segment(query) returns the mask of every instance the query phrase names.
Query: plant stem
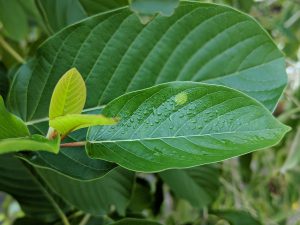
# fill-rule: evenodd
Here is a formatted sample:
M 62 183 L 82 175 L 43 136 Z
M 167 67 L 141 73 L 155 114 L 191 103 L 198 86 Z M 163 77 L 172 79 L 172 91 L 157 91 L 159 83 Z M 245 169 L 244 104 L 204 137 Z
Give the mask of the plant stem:
M 25 59 L 24 59 L 9 45 L 1 35 L 0 37 L 0 45 L 10 54 L 20 63 L 23 64 L 25 63 Z
M 80 142 L 76 142 L 64 143 L 59 146 L 61 147 L 80 147 L 85 146 L 86 142 L 84 141 Z
M 86 214 L 81 221 L 79 225 L 86 225 L 89 220 L 91 217 L 91 215 L 90 214 Z
M 32 168 L 29 164 L 23 163 L 25 167 L 29 170 L 32 176 L 35 180 L 38 185 L 40 186 L 40 190 L 42 191 L 45 196 L 49 201 L 58 215 L 60 217 L 63 224 L 64 225 L 71 225 L 68 219 L 60 207 L 53 198 L 46 188 L 46 185 L 44 180 L 43 179 L 34 168 Z
M 48 199 L 56 211 L 57 213 L 60 217 L 64 225 L 71 225 L 63 211 L 62 211 L 58 205 L 49 193 L 42 187 L 41 189 Z

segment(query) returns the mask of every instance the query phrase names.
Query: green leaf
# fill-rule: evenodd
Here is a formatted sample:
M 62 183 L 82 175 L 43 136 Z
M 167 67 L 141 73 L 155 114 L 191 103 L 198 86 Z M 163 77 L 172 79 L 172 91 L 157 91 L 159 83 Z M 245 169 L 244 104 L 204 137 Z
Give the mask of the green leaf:
M 243 221 L 242 224 L 245 225 L 261 225 L 261 224 L 258 220 L 253 217 L 249 213 L 241 211 L 228 210 L 226 211 L 216 211 L 212 213 L 223 219 L 227 220 L 230 224 L 231 225 L 240 225 L 241 223 L 241 221 Z
M 149 172 L 159 171 L 172 168 L 184 168 L 221 161 L 227 159 L 272 146 L 278 143 L 290 128 L 277 121 L 268 110 L 255 100 L 238 91 L 226 87 L 192 82 L 172 82 L 123 95 L 107 105 L 102 114 L 108 117 L 117 117 L 122 119 L 117 125 L 90 128 L 88 133 L 86 148 L 90 157 L 101 159 L 116 163 L 131 170 Z
M 141 219 L 130 218 L 127 218 L 123 219 L 111 224 L 112 225 L 130 225 L 128 224 L 133 225 L 161 225 L 160 223 L 153 221 Z
M 273 110 L 286 84 L 285 61 L 282 54 L 264 30 L 251 18 L 231 8 L 212 4 L 182 2 L 171 17 L 156 17 L 150 24 L 143 26 L 136 17 L 127 9 L 122 9 L 92 17 L 74 25 L 70 26 L 48 39 L 40 48 L 35 59 L 28 64 L 21 67 L 12 83 L 7 103 L 12 112 L 28 122 L 45 118 L 48 114 L 50 99 L 55 86 L 62 74 L 70 68 L 75 67 L 80 71 L 88 88 L 85 108 L 89 109 L 106 104 L 113 99 L 127 92 L 149 87 L 159 83 L 177 80 L 188 80 L 220 84 L 237 89 L 253 97 L 263 103 L 269 110 Z
M 127 206 L 132 192 L 134 177 L 134 173 L 121 168 L 117 167 L 101 178 L 90 181 L 83 182 L 69 178 L 47 169 L 38 169 L 39 174 L 44 178 L 46 182 L 52 189 L 55 192 L 67 202 L 74 206 L 78 209 L 96 216 L 107 214 L 110 210 L 111 206 L 114 205 L 119 213 L 124 215 Z
M 60 148 L 60 138 L 58 137 L 53 140 L 48 139 L 43 136 L 35 134 L 35 135 L 30 136 L 26 137 L 12 138 L 0 139 L 0 154 L 27 150 L 30 151 L 47 151 L 53 153 L 58 153 Z
M 5 192 L 9 194 L 18 201 L 23 211 L 25 212 L 27 216 L 32 217 L 36 219 L 40 219 L 44 221 L 52 221 L 57 220 L 58 216 L 56 212 L 48 198 L 45 194 L 45 187 L 43 187 L 31 173 L 29 169 L 17 158 L 10 154 L 0 155 L 0 190 Z M 61 206 L 61 208 L 65 208 L 65 205 L 58 196 L 54 195 L 50 191 L 50 194 L 53 198 L 57 204 Z
M 44 22 L 47 26 L 49 31 L 52 33 L 54 33 L 67 26 L 80 20 L 86 18 L 86 14 L 79 1 L 80 0 L 37 0 L 37 5 Z
M 70 115 L 60 116 L 55 118 L 49 121 L 49 125 L 54 128 L 59 132 L 64 135 L 76 130 L 83 128 L 99 125 L 111 125 L 116 124 L 118 120 L 113 118 L 108 118 L 102 115 L 96 115 L 72 114 L 68 114 Z
M 171 16 L 174 12 L 175 8 L 179 5 L 179 0 L 133 0 L 129 0 L 131 10 L 135 12 L 139 17 L 142 23 L 145 24 L 147 23 L 158 13 L 163 16 Z
M 197 167 L 183 170 L 168 170 L 160 173 L 159 175 L 175 194 L 179 198 L 183 198 L 190 202 L 193 207 L 200 209 L 214 201 L 218 194 L 218 190 L 221 185 L 219 181 L 220 170 L 214 166 L 201 166 Z
M 29 135 L 29 131 L 27 127 L 23 121 L 17 117 L 7 111 L 5 107 L 4 102 L 1 96 L 0 97 L 0 140 L 8 138 L 12 138 L 19 137 L 27 136 Z
M 58 117 L 70 114 L 77 114 L 81 113 L 85 103 L 86 97 L 86 89 L 84 81 L 79 73 L 74 67 L 66 72 L 58 82 L 53 92 L 50 104 L 49 115 L 50 121 L 55 118 Z
M 18 0 L 10 0 L 8 1 L 4 0 L 0 0 L 0 23 L 2 23 L 3 24 L 4 32 L 8 37 L 16 41 L 19 41 L 25 38 L 27 34 L 29 29 L 28 28 L 27 17 Z
M 4 102 L 1 96 L 0 97 L 0 154 L 19 151 L 23 150 L 38 151 L 48 151 L 54 153 L 58 153 L 59 149 L 60 141 L 59 137 L 51 141 L 40 135 L 35 135 L 29 136 L 30 134 L 28 129 L 24 122 L 20 119 L 7 111 L 5 107 Z
M 49 169 L 73 178 L 80 180 L 92 180 L 103 176 L 117 165 L 101 160 L 95 160 L 88 157 L 85 151 L 84 147 L 69 147 L 67 148 L 61 148 L 57 155 L 46 152 L 30 152 L 23 156 L 23 159 L 32 164 L 36 167 Z M 66 142 L 77 142 L 86 140 L 86 129 L 81 129 L 70 134 L 63 140 Z M 48 121 L 43 122 L 38 123 L 29 126 L 31 133 L 38 133 L 46 136 L 48 129 Z M 95 110 L 88 113 L 99 114 L 99 110 Z

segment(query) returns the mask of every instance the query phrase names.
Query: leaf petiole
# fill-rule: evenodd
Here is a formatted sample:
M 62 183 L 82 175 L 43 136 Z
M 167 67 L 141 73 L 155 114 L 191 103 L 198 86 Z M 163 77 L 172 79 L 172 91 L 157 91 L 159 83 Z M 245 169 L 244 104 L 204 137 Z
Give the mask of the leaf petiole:
M 59 146 L 61 147 L 80 147 L 85 146 L 86 142 L 84 141 L 80 142 L 76 142 L 64 143 Z

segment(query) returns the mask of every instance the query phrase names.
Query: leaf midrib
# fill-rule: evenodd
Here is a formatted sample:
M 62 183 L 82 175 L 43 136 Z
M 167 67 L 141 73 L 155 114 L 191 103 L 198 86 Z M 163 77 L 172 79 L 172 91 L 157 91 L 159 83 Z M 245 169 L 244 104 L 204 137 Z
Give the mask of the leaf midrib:
M 98 141 L 88 140 L 87 142 L 92 144 L 103 143 L 125 142 L 144 141 L 152 140 L 169 139 L 188 138 L 195 137 L 204 137 L 216 135 L 230 134 L 243 133 L 254 133 L 266 131 L 271 131 L 269 130 L 275 131 L 279 131 L 283 130 L 287 132 L 288 128 L 271 128 L 267 129 L 264 129 L 252 131 L 241 131 L 235 130 L 237 131 L 219 132 L 207 134 L 192 135 L 180 136 L 172 136 L 166 137 L 168 136 L 160 137 L 148 138 L 130 139 L 126 139 L 108 140 Z

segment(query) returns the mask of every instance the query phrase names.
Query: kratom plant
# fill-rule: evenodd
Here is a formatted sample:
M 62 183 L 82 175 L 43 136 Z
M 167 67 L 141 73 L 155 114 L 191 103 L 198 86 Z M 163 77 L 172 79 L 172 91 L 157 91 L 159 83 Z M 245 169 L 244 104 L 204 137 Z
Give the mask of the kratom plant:
M 132 1 L 130 8 L 122 1 L 112 1 L 114 9 L 98 10 L 99 14 L 88 17 L 55 33 L 40 46 L 34 57 L 21 66 L 15 73 L 5 100 L 0 99 L 0 153 L 9 153 L 0 158 L 1 176 L 0 189 L 10 194 L 18 200 L 26 216 L 17 224 L 33 224 L 33 218 L 39 224 L 57 224 L 60 218 L 64 225 L 73 224 L 91 224 L 95 220 L 99 224 L 160 224 L 141 218 L 140 211 L 148 207 L 142 196 L 151 189 L 138 182 L 141 177 L 136 178 L 136 172 L 149 173 L 158 172 L 157 191 L 162 180 L 172 189 L 177 197 L 186 199 L 195 207 L 200 209 L 212 203 L 218 187 L 218 169 L 214 166 L 199 166 L 217 162 L 276 145 L 290 129 L 271 115 L 286 85 L 285 61 L 283 55 L 260 25 L 252 18 L 231 8 L 219 5 L 185 1 L 166 1 L 165 5 L 155 1 Z M 39 0 L 39 7 L 44 9 L 41 17 L 50 21 L 47 25 L 53 33 L 61 28 L 50 15 L 52 2 Z M 85 16 L 93 14 L 96 6 L 90 1 L 77 1 Z M 231 222 L 236 215 L 226 211 L 209 213 Z M 159 207 L 152 205 L 152 212 L 155 216 Z M 108 1 L 94 1 L 104 6 Z M 109 218 L 93 218 L 109 214 Z M 241 213 L 243 218 L 253 219 Z M 134 217 L 140 219 L 130 219 L 125 217 Z M 29 194 L 20 195 L 24 191 Z

